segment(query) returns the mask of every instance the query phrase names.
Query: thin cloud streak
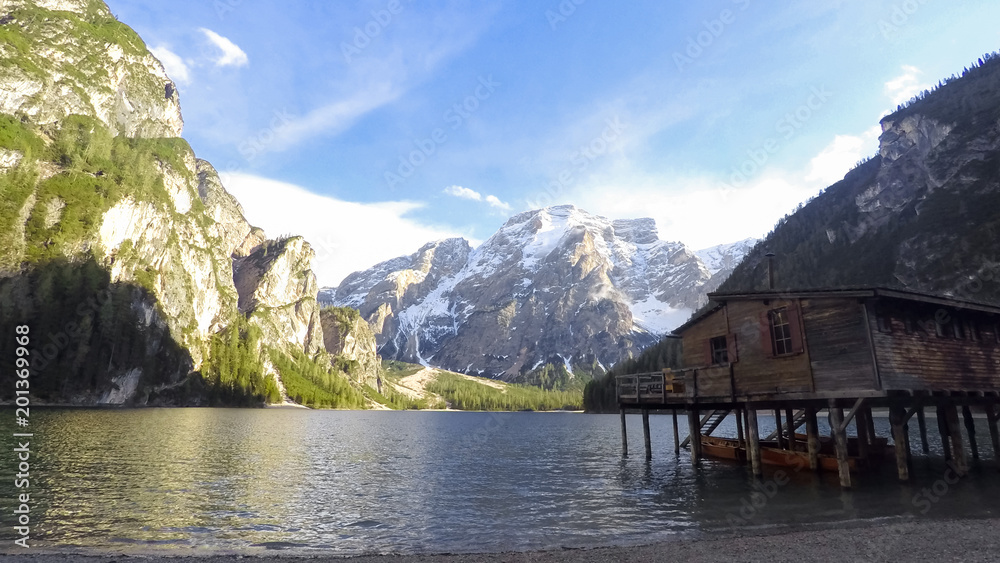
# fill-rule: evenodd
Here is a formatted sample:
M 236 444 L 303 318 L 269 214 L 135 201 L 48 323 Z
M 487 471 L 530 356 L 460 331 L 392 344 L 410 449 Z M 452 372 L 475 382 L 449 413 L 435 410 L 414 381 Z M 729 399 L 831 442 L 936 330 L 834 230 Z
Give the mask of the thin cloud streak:
M 509 211 L 513 208 L 509 204 L 502 201 L 495 195 L 488 195 L 484 196 L 480 193 L 474 190 L 460 186 L 455 185 L 444 188 L 443 193 L 457 198 L 486 203 L 490 206 L 500 210 Z
M 198 28 L 208 40 L 221 50 L 221 55 L 214 61 L 217 66 L 222 67 L 227 66 L 240 67 L 247 66 L 249 61 L 246 53 L 238 46 L 229 39 L 207 28 Z

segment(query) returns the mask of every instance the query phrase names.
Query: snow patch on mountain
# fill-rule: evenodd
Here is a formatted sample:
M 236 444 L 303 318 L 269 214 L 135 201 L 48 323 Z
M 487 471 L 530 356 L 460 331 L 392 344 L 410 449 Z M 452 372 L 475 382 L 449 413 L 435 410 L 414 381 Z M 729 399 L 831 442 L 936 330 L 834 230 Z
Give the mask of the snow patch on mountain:
M 685 321 L 704 298 L 705 286 L 737 256 L 741 243 L 710 249 L 711 269 L 682 243 L 660 240 L 654 219 L 610 220 L 567 205 L 520 213 L 511 218 L 492 236 L 475 250 L 462 238 L 429 243 L 412 255 L 393 259 L 347 277 L 337 289 L 326 292 L 335 304 L 356 307 L 374 327 L 381 353 L 386 357 L 497 377 L 513 378 L 547 363 L 563 363 L 566 367 L 600 365 L 609 366 L 631 356 Z
M 742 259 L 753 247 L 759 240 L 755 238 L 748 238 L 743 240 L 731 243 L 718 245 L 695 251 L 695 255 L 699 258 L 708 270 L 713 276 L 722 271 L 727 271 L 731 272 Z

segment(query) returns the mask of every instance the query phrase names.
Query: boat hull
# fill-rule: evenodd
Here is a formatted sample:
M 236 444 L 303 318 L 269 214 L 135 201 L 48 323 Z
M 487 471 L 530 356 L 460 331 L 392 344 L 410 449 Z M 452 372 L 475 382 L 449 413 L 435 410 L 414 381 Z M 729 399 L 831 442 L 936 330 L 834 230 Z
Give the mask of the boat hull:
M 761 442 L 761 462 L 766 465 L 797 468 L 809 467 L 809 456 L 806 447 L 806 435 L 796 435 L 796 450 L 782 449 L 776 441 Z M 736 439 L 711 436 L 701 436 L 702 455 L 713 458 L 742 461 L 747 459 L 747 450 Z M 821 470 L 835 472 L 839 471 L 839 464 L 835 454 L 835 449 L 832 439 L 821 439 L 818 461 Z M 879 438 L 870 447 L 871 459 L 878 459 L 892 452 L 892 447 L 887 445 L 887 439 Z M 865 466 L 865 460 L 855 455 L 849 455 L 847 462 L 850 471 L 856 471 Z M 848 449 L 851 454 L 857 451 L 856 439 L 852 438 L 848 445 Z

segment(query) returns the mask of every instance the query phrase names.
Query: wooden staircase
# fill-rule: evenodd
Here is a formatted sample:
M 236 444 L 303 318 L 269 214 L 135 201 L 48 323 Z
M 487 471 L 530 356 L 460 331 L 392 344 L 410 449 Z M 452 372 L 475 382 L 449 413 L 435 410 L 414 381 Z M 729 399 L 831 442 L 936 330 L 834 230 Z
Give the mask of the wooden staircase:
M 783 434 L 787 436 L 788 435 L 795 432 L 799 428 L 806 422 L 806 411 L 803 409 L 794 412 L 792 419 L 792 427 L 790 431 L 787 429 L 788 423 L 787 419 L 783 423 Z M 765 441 L 769 441 L 774 440 L 778 437 L 779 429 L 777 429 L 762 439 Z
M 715 410 L 703 416 L 700 422 L 701 435 L 706 436 L 711 435 L 712 432 L 715 431 L 722 422 L 732 411 L 728 409 L 724 409 L 720 410 Z M 690 443 L 690 435 L 681 442 L 680 447 L 687 447 Z

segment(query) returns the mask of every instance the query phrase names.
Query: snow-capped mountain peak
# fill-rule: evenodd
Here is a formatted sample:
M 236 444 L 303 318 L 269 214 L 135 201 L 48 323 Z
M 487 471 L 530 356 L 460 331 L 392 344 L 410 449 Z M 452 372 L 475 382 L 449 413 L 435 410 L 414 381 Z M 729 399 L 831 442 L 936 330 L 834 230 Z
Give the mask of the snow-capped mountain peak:
M 495 234 L 474 250 L 461 238 L 427 244 L 413 255 L 390 260 L 347 277 L 334 293 L 332 302 L 358 308 L 374 327 L 383 356 L 434 365 L 450 369 L 512 379 L 545 363 L 608 366 L 633 355 L 688 318 L 704 297 L 703 289 L 712 276 L 701 260 L 681 243 L 660 241 L 653 219 L 608 220 L 568 204 L 521 213 L 510 218 Z

